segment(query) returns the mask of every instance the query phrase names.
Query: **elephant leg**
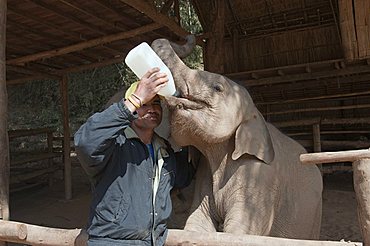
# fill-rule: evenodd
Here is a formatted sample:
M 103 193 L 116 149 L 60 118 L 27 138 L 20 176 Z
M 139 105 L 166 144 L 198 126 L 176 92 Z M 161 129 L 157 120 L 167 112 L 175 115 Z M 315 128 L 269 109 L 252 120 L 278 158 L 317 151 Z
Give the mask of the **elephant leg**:
M 212 193 L 211 178 L 211 174 L 206 160 L 203 156 L 200 160 L 197 170 L 195 188 L 193 202 L 190 215 L 186 222 L 184 230 L 195 231 L 199 231 L 216 232 L 216 223 L 213 214 L 214 213 L 210 211 L 215 211 L 214 201 Z
M 186 222 L 185 228 L 184 229 L 189 231 L 206 232 L 216 232 L 216 223 L 212 215 L 211 217 L 209 202 L 209 197 L 205 196 L 198 208 L 194 210 L 194 211 L 189 217 Z
M 228 209 L 225 215 L 223 232 L 238 234 L 263 235 L 269 235 L 274 221 L 276 205 L 276 198 L 278 193 L 277 188 L 273 183 L 265 181 L 266 183 L 255 186 L 245 187 L 239 187 L 235 190 L 231 191 L 228 197 L 224 203 Z M 263 177 L 258 177 L 261 179 L 266 179 Z

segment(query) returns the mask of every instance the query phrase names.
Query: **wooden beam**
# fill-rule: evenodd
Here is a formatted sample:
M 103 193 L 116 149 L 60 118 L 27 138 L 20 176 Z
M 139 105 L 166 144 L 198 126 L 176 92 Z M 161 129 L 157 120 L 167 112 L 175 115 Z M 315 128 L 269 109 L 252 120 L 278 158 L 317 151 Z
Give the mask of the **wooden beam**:
M 369 45 L 370 41 L 370 15 L 369 17 L 370 4 L 368 0 L 363 0 L 361 1 L 352 1 L 354 10 L 354 17 L 355 29 L 358 47 L 358 54 L 360 59 L 366 58 L 370 58 L 370 49 Z
M 231 78 L 240 78 L 249 76 L 252 73 L 258 73 L 262 74 L 266 73 L 271 74 L 275 72 L 275 74 L 277 70 L 282 70 L 283 72 L 287 71 L 289 74 L 291 69 L 296 70 L 306 70 L 307 66 L 310 67 L 314 68 L 327 67 L 327 66 L 336 62 L 340 62 L 344 60 L 342 59 L 335 59 L 333 60 L 328 60 L 316 62 L 314 62 L 306 64 L 299 64 L 283 66 L 270 68 L 261 69 L 246 71 L 239 72 L 226 74 L 225 76 L 227 76 Z
M 356 195 L 359 224 L 363 240 L 364 245 L 369 245 L 370 243 L 370 183 L 370 157 L 368 158 L 360 159 L 353 162 L 353 168 L 354 188 Z
M 68 200 L 72 199 L 72 175 L 70 155 L 70 134 L 69 119 L 68 96 L 68 78 L 65 74 L 60 81 L 60 89 L 62 101 L 62 110 L 63 132 L 64 139 L 63 146 L 63 152 L 64 170 L 65 192 L 65 199 Z
M 357 43 L 355 22 L 353 1 L 343 0 L 338 0 L 339 15 L 339 19 L 341 34 L 341 42 L 344 54 L 344 56 L 347 60 L 351 61 L 359 57 L 358 50 L 358 43 Z
M 56 70 L 57 73 L 58 74 L 52 77 L 48 77 L 47 75 L 36 75 L 28 76 L 23 78 L 10 80 L 7 81 L 7 85 L 17 85 L 32 81 L 38 80 L 51 79 L 60 80 L 60 75 L 76 72 L 78 72 L 95 68 L 102 67 L 113 64 L 119 63 L 123 61 L 122 57 L 118 58 L 109 59 L 99 62 L 87 64 L 69 68 L 58 70 Z
M 326 151 L 331 150 L 329 151 L 337 150 L 358 149 L 366 148 L 370 147 L 370 142 L 368 141 L 360 141 L 340 140 L 321 140 L 321 148 Z M 310 140 L 304 140 L 296 139 L 296 141 L 306 148 L 313 148 L 313 151 L 316 152 L 312 141 Z
M 47 22 L 39 16 L 28 13 L 30 12 L 25 12 L 18 9 L 15 9 L 14 6 L 9 6 L 9 12 L 13 13 L 22 17 L 26 19 L 29 19 L 45 27 L 51 28 L 53 30 L 61 33 L 65 36 L 68 36 L 78 40 L 85 40 L 88 39 L 81 34 L 72 30 L 66 30 L 61 26 L 54 25 L 53 23 L 49 22 Z
M 170 229 L 165 244 L 166 246 L 191 245 L 212 245 L 217 246 L 224 245 L 243 246 L 252 245 L 256 246 L 269 245 L 276 246 L 280 245 L 289 246 L 294 246 L 298 245 L 303 246 L 362 246 L 362 243 L 341 241 L 322 241 L 306 240 L 250 235 L 237 235 L 229 233 L 214 232 L 210 233 L 205 233 Z M 62 229 L 52 228 L 17 222 L 11 221 L 0 221 L 0 240 L 16 243 L 30 245 L 69 246 L 77 245 L 78 246 L 86 245 L 88 237 L 87 233 L 83 230 L 79 229 Z
M 186 31 L 180 26 L 175 22 L 168 17 L 156 11 L 154 7 L 144 1 L 130 0 L 119 0 L 122 2 L 143 13 L 153 20 L 155 22 L 170 29 L 171 31 L 181 38 L 183 39 L 190 34 Z
M 103 17 L 91 12 L 85 8 L 77 6 L 78 2 L 69 0 L 59 0 L 59 1 L 68 6 L 86 15 L 94 18 L 102 22 L 106 25 L 111 27 L 112 28 L 117 29 L 122 31 L 126 31 L 127 29 L 126 27 L 122 27 L 119 23 L 113 23 L 107 20 Z
M 72 30 L 67 30 L 60 26 L 55 25 L 49 22 L 45 22 L 44 19 L 43 19 L 39 17 L 25 12 L 18 9 L 14 9 L 14 7 L 8 9 L 13 13 L 22 17 L 22 18 L 29 19 L 33 21 L 34 21 L 42 26 L 47 27 L 62 34 L 65 38 L 67 37 L 71 38 L 76 41 L 76 40 L 80 41 L 81 40 L 87 40 L 87 37 L 86 37 L 80 33 L 76 32 Z M 108 46 L 101 46 L 107 49 L 112 49 Z
M 161 27 L 158 23 L 153 23 L 142 27 L 125 32 L 121 32 L 116 34 L 109 35 L 98 38 L 93 39 L 72 45 L 38 53 L 17 58 L 8 60 L 6 64 L 14 65 L 18 65 L 33 61 L 54 57 L 74 52 L 104 44 L 116 41 L 130 38 L 148 32 L 152 31 Z
M 49 2 L 48 3 L 38 0 L 28 0 L 30 1 L 37 5 L 54 13 L 64 18 L 88 29 L 94 33 L 97 33 L 105 35 L 107 32 L 99 27 L 91 23 L 89 23 L 77 17 L 76 16 L 62 10 Z
M 33 69 L 27 68 L 29 67 L 19 66 L 11 65 L 7 65 L 6 68 L 8 70 L 23 74 L 31 75 L 36 76 L 46 76 L 49 78 L 57 78 L 57 76 L 55 74 L 49 73 L 45 71 L 37 71 Z
M 350 97 L 355 97 L 359 96 L 370 95 L 370 90 L 365 91 L 359 92 L 347 93 L 331 95 L 320 96 L 303 98 L 291 99 L 278 101 L 268 102 L 257 102 L 254 104 L 259 105 L 278 105 L 285 104 L 290 103 L 288 104 L 294 103 L 298 103 L 304 101 L 318 100 L 325 99 L 341 98 Z
M 369 134 L 369 131 L 367 130 L 342 130 L 338 131 L 320 131 L 321 135 L 334 135 L 351 134 Z M 312 132 L 308 132 L 308 131 L 306 132 L 301 132 L 287 133 L 285 134 L 291 137 L 298 136 L 303 136 L 312 135 Z
M 263 113 L 263 115 L 273 115 L 292 114 L 304 112 L 311 112 L 330 111 L 339 110 L 358 109 L 363 109 L 370 108 L 370 104 L 362 104 L 358 105 L 353 105 L 341 106 L 325 107 L 305 108 L 282 111 L 278 111 L 270 112 Z
M 210 30 L 212 34 L 207 41 L 205 47 L 205 59 L 204 64 L 207 71 L 223 74 L 225 68 L 224 64 L 225 56 L 225 47 L 224 43 L 225 27 L 225 13 L 226 5 L 225 0 L 216 0 L 211 4 L 212 8 L 209 10 L 211 18 Z
M 370 158 L 370 149 L 365 149 L 361 150 L 340 151 L 336 152 L 326 152 L 318 153 L 302 154 L 300 157 L 300 161 L 304 164 L 328 163 L 345 162 L 354 162 L 354 161 L 366 158 Z
M 300 81 L 311 80 L 315 80 L 325 78 L 345 76 L 350 74 L 369 73 L 370 71 L 370 66 L 366 65 L 360 65 L 354 66 L 344 68 L 340 70 L 319 71 L 317 72 L 306 73 L 290 75 L 280 76 L 276 76 L 267 78 L 255 79 L 252 80 L 250 79 L 239 81 L 238 83 L 244 86 L 250 87 L 255 86 L 270 85 L 282 83 L 287 83 Z
M 332 119 L 334 118 L 327 119 L 323 118 L 323 119 L 319 118 L 315 118 L 300 120 L 289 121 L 281 122 L 272 122 L 272 124 L 276 126 L 281 128 L 290 127 L 304 126 L 311 125 L 318 123 L 322 125 L 345 125 L 362 124 L 369 125 L 370 123 L 370 117 L 366 117 L 368 118 L 350 118 Z
M 29 76 L 17 79 L 9 80 L 5 83 L 8 85 L 18 85 L 26 83 L 26 82 L 39 80 L 52 79 L 58 80 L 61 78 L 58 76 L 49 77 L 48 75 L 31 75 L 33 76 Z
M 9 144 L 7 126 L 8 128 L 8 113 L 7 108 L 8 104 L 8 100 L 6 84 L 6 69 L 5 65 L 6 53 L 6 27 L 7 5 L 7 0 L 0 0 L 0 220 L 9 220 L 10 216 L 9 205 L 9 185 L 10 165 Z M 4 244 L 0 242 L 0 245 L 6 245 Z

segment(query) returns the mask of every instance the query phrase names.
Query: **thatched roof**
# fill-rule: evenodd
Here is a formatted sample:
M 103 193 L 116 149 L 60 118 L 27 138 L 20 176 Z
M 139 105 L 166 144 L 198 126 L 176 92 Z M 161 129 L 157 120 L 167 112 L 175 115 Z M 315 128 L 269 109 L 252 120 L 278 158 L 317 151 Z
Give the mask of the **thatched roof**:
M 309 0 L 216 0 L 212 1 L 192 0 L 205 33 L 199 39 L 205 39 L 205 69 L 227 75 L 249 89 L 256 103 L 267 120 L 281 127 L 284 131 L 304 138 L 311 139 L 312 124 L 321 123 L 322 139 L 331 140 L 361 140 L 370 138 L 368 132 L 370 121 L 370 52 L 369 1 Z M 50 78 L 59 78 L 61 74 L 105 65 L 122 61 L 127 51 L 142 41 L 150 42 L 162 36 L 172 40 L 180 40 L 187 34 L 173 19 L 168 17 L 168 10 L 179 4 L 177 0 L 164 1 L 162 11 L 158 13 L 152 1 L 122 0 L 72 0 L 8 0 L 7 27 L 7 84 L 21 83 L 29 79 Z M 361 146 L 368 146 L 368 142 L 364 142 Z
M 173 40 L 181 40 L 187 33 L 172 19 L 157 11 L 153 5 L 146 1 L 120 0 L 113 0 L 109 1 L 101 0 L 86 1 L 82 0 L 60 0 L 56 1 L 36 0 L 9 0 L 7 15 L 7 39 L 6 48 L 7 84 L 21 83 L 32 78 L 54 77 L 64 73 L 121 62 L 129 50 L 141 42 L 145 41 L 150 42 L 155 39 L 164 37 Z M 169 10 L 166 4 L 163 9 L 163 13 Z

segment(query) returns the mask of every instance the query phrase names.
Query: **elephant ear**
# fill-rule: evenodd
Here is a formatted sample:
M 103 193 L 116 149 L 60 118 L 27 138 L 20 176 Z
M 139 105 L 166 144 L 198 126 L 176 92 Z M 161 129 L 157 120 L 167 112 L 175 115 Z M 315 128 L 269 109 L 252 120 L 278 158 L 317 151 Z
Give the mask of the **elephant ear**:
M 269 164 L 274 160 L 275 154 L 270 134 L 265 122 L 263 118 L 257 111 L 252 118 L 247 121 L 242 122 L 239 126 L 236 131 L 235 140 L 235 148 L 231 159 L 236 160 L 244 154 L 247 154 L 255 156 L 267 164 Z

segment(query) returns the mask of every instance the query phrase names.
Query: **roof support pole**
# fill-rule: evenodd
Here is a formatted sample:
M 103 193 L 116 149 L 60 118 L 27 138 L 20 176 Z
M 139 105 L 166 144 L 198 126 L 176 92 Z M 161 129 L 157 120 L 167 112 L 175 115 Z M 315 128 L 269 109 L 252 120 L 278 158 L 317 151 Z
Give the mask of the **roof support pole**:
M 72 173 L 71 169 L 70 150 L 70 133 L 69 120 L 68 97 L 68 79 L 67 75 L 63 75 L 60 81 L 60 87 L 62 103 L 62 108 L 63 130 L 63 137 L 64 135 L 63 144 L 63 154 L 64 170 L 65 192 L 65 199 L 68 200 L 72 199 Z
M 365 158 L 354 161 L 352 166 L 353 168 L 354 188 L 356 193 L 358 216 L 361 233 L 363 238 L 364 245 L 370 245 L 370 158 Z
M 10 215 L 9 206 L 9 176 L 10 172 L 9 149 L 9 144 L 7 128 L 8 124 L 7 119 L 8 115 L 7 110 L 8 101 L 6 85 L 6 66 L 5 62 L 6 58 L 5 54 L 6 38 L 6 32 L 7 0 L 0 0 L 0 219 L 9 220 Z M 4 244 L 0 242 L 0 245 L 6 245 Z
M 320 124 L 318 123 L 314 123 L 312 127 L 313 139 L 313 146 L 314 152 L 320 152 L 322 151 L 321 146 L 321 139 L 320 128 Z M 321 174 L 323 174 L 322 165 L 318 163 L 319 164 L 317 164 L 321 172 Z
M 205 70 L 212 72 L 223 74 L 224 72 L 224 33 L 225 11 L 225 0 L 216 0 L 212 2 L 212 9 L 210 10 L 212 18 L 211 25 L 209 31 L 214 34 L 208 38 L 206 44 L 205 49 L 206 47 L 205 56 Z

